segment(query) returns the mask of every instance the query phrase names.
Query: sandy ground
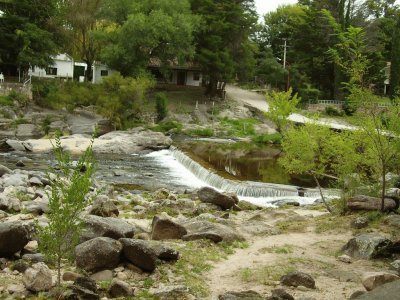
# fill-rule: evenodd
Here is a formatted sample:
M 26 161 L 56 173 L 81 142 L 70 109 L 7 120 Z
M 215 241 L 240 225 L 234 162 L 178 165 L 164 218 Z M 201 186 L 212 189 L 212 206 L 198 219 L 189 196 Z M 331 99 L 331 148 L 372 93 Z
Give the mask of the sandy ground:
M 253 237 L 247 237 L 251 245 L 245 249 L 239 249 L 225 260 L 216 263 L 213 269 L 206 274 L 207 282 L 212 293 L 211 299 L 218 299 L 218 295 L 231 291 L 240 291 L 253 290 L 270 297 L 272 289 L 283 288 L 297 299 L 301 297 L 312 297 L 316 299 L 333 300 L 348 299 L 353 292 L 364 289 L 360 282 L 360 277 L 363 273 L 376 270 L 372 262 L 360 260 L 349 264 L 337 260 L 335 254 L 351 237 L 351 231 L 339 234 L 333 233 L 316 233 L 311 216 L 321 215 L 321 212 L 300 210 L 298 215 L 307 216 L 311 221 L 305 232 L 285 233 L 274 235 Z M 265 282 L 258 280 L 247 280 L 244 276 L 245 272 L 253 273 L 265 266 L 290 265 L 295 262 L 296 270 L 311 274 L 316 282 L 316 290 L 301 287 L 297 288 L 284 287 L 280 285 L 278 281 L 269 280 Z M 292 249 L 292 253 L 277 253 L 267 249 L 276 249 L 288 246 Z M 273 225 L 278 221 L 284 219 L 284 215 L 279 218 L 271 217 L 267 225 Z

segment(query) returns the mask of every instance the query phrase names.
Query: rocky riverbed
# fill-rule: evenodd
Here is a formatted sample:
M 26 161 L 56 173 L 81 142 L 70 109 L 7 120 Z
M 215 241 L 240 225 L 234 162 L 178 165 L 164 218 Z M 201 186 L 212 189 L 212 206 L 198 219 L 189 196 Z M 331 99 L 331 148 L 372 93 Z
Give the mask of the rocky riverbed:
M 26 170 L 22 167 L 9 168 L 0 166 L 0 297 L 14 299 L 48 299 L 56 296 L 65 299 L 109 299 L 113 298 L 156 299 L 381 299 L 396 299 L 400 290 L 399 274 L 400 270 L 398 230 L 400 226 L 400 217 L 396 214 L 372 218 L 373 214 L 328 215 L 322 207 L 266 209 L 238 200 L 234 194 L 222 194 L 208 187 L 182 194 L 170 189 L 161 189 L 153 191 L 123 190 L 98 180 L 92 186 L 92 193 L 97 199 L 86 208 L 82 217 L 85 226 L 78 245 L 74 250 L 75 256 L 72 262 L 62 261 L 62 291 L 55 293 L 56 270 L 49 260 L 39 252 L 35 224 L 47 225 L 49 212 L 48 201 L 49 182 L 45 173 L 38 170 Z

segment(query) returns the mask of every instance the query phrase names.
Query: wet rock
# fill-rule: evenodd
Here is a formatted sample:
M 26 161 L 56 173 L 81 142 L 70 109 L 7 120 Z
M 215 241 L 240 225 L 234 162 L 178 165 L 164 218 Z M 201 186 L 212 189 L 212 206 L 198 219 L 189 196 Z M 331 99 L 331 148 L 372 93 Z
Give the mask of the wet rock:
M 96 271 L 115 268 L 118 264 L 120 259 L 120 254 L 122 250 L 122 246 L 120 242 L 107 237 L 99 237 L 90 240 L 78 245 L 75 250 L 76 263 L 78 267 L 90 272 Z
M 212 188 L 208 187 L 202 187 L 197 193 L 198 196 L 200 200 L 201 201 L 205 203 L 211 203 L 220 207 L 223 209 L 231 209 L 234 205 L 238 203 L 237 197 L 234 197 L 234 196 L 221 193 Z
M 86 241 L 98 237 L 107 237 L 115 239 L 124 238 L 133 238 L 135 231 L 135 226 L 130 224 L 123 220 L 115 218 L 107 218 L 91 215 L 87 215 L 84 219 L 85 228 L 82 234 L 81 240 Z
M 308 274 L 301 272 L 299 272 L 295 271 L 297 272 L 292 272 L 288 274 L 281 277 L 280 281 L 282 285 L 298 287 L 296 286 L 303 286 L 309 288 L 315 289 L 315 280 Z
M 380 272 L 372 272 L 363 274 L 361 281 L 363 285 L 367 291 L 370 291 L 374 289 L 379 286 L 389 282 L 400 280 L 400 277 L 396 275 L 390 273 Z M 400 285 L 400 282 L 397 283 Z
M 370 211 L 376 211 L 381 209 L 381 199 L 376 197 L 372 197 L 363 195 L 357 195 L 353 197 L 349 199 L 348 198 L 347 205 L 348 209 L 355 211 L 361 210 Z M 390 210 L 394 210 L 396 207 L 396 203 L 393 199 L 387 198 L 386 197 L 384 207 L 386 211 Z
M 272 292 L 272 296 L 267 299 L 269 300 L 295 300 L 295 298 L 283 289 L 274 289 L 270 292 Z
M 52 288 L 52 274 L 50 270 L 46 264 L 40 262 L 35 264 L 30 268 L 25 271 L 23 278 L 23 282 L 26 288 L 31 291 L 36 292 L 46 291 Z
M 368 218 L 364 217 L 357 217 L 357 218 L 351 221 L 351 227 L 355 229 L 361 229 L 367 227 L 369 223 Z
M 213 241 L 217 243 L 223 241 L 230 243 L 236 240 L 244 240 L 244 237 L 239 234 L 236 230 L 228 226 L 222 224 L 199 220 L 189 220 L 183 224 L 189 233 L 182 238 L 184 241 L 203 239 L 208 239 Z
M 90 214 L 93 215 L 104 217 L 118 217 L 119 213 L 119 211 L 117 207 L 112 201 L 108 200 L 104 201 L 105 200 L 96 200 L 93 205 L 90 211 Z
M 127 283 L 121 280 L 115 279 L 113 279 L 110 286 L 108 290 L 108 294 L 109 294 L 111 298 L 126 297 L 133 296 L 134 294 L 134 288 L 133 288 Z
M 113 278 L 113 272 L 110 270 L 103 270 L 98 272 L 97 272 L 91 275 L 90 278 L 96 281 L 111 281 Z
M 362 295 L 354 299 L 361 300 L 392 300 L 397 299 L 400 294 L 400 285 L 398 281 L 392 281 L 394 282 L 387 283 L 377 287 L 373 290 Z
M 386 238 L 378 234 L 372 233 L 362 234 L 355 237 L 349 240 L 347 244 L 343 247 L 342 251 L 346 254 L 354 258 L 371 259 L 371 258 L 384 257 L 388 255 L 387 248 L 392 245 L 392 242 Z
M 156 240 L 179 239 L 181 239 L 187 232 L 185 227 L 175 222 L 166 216 L 154 216 L 152 223 L 152 228 L 151 239 Z
M 260 294 L 254 291 L 250 290 L 248 291 L 232 292 L 228 292 L 218 297 L 219 300 L 264 300 L 267 299 Z
M 189 299 L 189 290 L 186 286 L 180 285 L 173 285 L 169 286 L 162 286 L 158 288 L 152 288 L 149 290 L 152 295 L 156 297 L 156 299 L 165 300 L 187 299 Z
M 156 267 L 156 261 L 157 257 L 156 252 L 152 249 L 150 245 L 147 241 L 123 238 L 119 240 L 122 244 L 123 248 L 123 253 L 124 257 L 128 259 L 132 264 L 138 267 L 142 270 L 146 272 L 153 272 Z
M 28 227 L 19 222 L 5 222 L 0 224 L 0 257 L 7 257 L 11 256 L 15 253 L 22 250 L 29 241 L 30 239 L 30 235 Z
M 10 169 L 5 166 L 0 164 L 0 176 L 1 178 L 4 174 L 8 174 L 12 172 Z

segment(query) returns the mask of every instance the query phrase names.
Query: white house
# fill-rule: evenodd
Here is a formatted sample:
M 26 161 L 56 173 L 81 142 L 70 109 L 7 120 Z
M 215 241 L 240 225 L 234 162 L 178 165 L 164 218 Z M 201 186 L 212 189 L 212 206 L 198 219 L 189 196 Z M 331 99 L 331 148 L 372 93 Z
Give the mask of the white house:
M 95 62 L 93 66 L 93 74 L 92 83 L 98 83 L 102 82 L 103 78 L 110 75 L 114 72 L 116 71 L 112 70 L 105 65 L 99 62 Z
M 74 76 L 74 62 L 72 58 L 66 54 L 60 54 L 52 58 L 54 64 L 44 69 L 34 66 L 30 68 L 29 73 L 30 76 L 42 78 L 57 78 L 72 79 Z

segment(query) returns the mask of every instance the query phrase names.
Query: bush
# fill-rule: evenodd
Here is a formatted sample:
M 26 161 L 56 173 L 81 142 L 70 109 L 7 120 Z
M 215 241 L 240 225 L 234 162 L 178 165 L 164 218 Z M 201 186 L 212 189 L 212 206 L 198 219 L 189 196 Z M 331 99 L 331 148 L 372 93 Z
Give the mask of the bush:
M 164 93 L 157 93 L 156 96 L 156 109 L 158 122 L 164 119 L 167 115 L 167 107 L 168 99 L 166 94 Z
M 180 123 L 176 121 L 166 121 L 168 122 L 163 122 L 152 128 L 153 131 L 162 132 L 167 132 L 172 130 L 176 133 L 182 132 L 181 131 L 183 127 L 184 126 Z
M 332 106 L 327 106 L 325 109 L 325 113 L 329 116 L 342 116 L 342 114 L 336 107 Z
M 28 104 L 29 100 L 29 97 L 25 94 L 17 92 L 13 90 L 12 90 L 7 97 L 9 98 L 9 99 L 12 103 L 16 103 L 20 106 L 24 107 Z
M 12 106 L 13 104 L 13 100 L 6 96 L 0 96 L 0 105 L 3 106 Z
M 214 130 L 211 128 L 203 128 L 199 129 L 193 129 L 186 132 L 188 135 L 195 136 L 206 137 L 210 137 L 214 136 Z
M 282 140 L 282 135 L 279 133 L 274 133 L 272 134 L 261 134 L 254 137 L 252 138 L 253 142 L 259 143 L 276 144 L 280 144 Z

